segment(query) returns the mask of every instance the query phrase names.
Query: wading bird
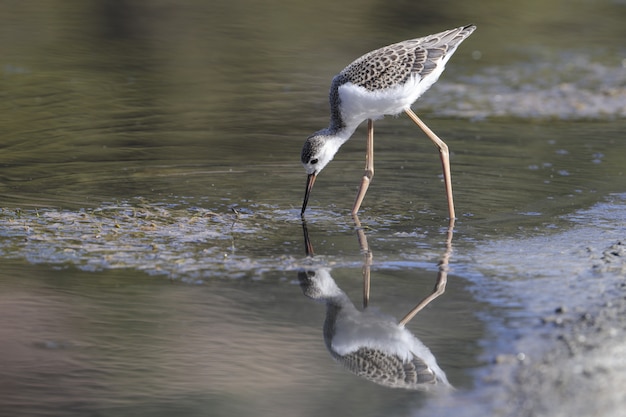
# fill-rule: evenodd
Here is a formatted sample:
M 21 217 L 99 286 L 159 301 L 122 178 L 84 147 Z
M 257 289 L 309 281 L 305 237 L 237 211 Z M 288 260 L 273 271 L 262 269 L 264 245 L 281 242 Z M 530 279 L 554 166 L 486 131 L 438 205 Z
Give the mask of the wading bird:
M 431 86 L 435 83 L 458 46 L 477 28 L 473 24 L 427 36 L 396 43 L 367 53 L 350 64 L 333 78 L 329 94 L 331 114 L 329 127 L 316 132 L 307 139 L 302 149 L 301 160 L 308 175 L 301 215 L 305 212 L 311 191 L 317 176 L 332 159 L 341 146 L 350 138 L 356 129 L 363 121 L 368 120 L 368 132 L 365 171 L 352 210 L 352 215 L 357 213 L 374 174 L 373 151 L 373 121 L 387 115 L 396 115 L 404 111 L 426 134 L 439 150 L 447 196 L 449 217 L 455 218 L 450 172 L 449 154 L 448 147 L 411 109 L 411 105 Z

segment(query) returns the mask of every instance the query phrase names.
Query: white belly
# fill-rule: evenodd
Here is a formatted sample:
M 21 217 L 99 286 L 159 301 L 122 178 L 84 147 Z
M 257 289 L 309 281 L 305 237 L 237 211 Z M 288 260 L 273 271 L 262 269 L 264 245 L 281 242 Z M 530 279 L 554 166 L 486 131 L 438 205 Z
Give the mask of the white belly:
M 339 86 L 339 92 L 342 118 L 347 126 L 356 126 L 368 119 L 379 119 L 386 115 L 396 115 L 409 108 L 437 80 L 444 69 L 444 65 L 440 65 L 423 80 L 419 75 L 414 75 L 404 84 L 383 90 L 371 91 L 349 82 Z

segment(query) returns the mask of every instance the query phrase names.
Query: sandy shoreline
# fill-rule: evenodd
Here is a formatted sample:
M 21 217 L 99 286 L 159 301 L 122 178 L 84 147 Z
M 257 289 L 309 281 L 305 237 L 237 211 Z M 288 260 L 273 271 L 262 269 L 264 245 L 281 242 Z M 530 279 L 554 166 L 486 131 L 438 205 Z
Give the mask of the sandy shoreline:
M 551 292 L 555 297 L 555 305 L 559 303 L 548 315 L 536 309 L 536 320 L 539 324 L 516 342 L 517 352 L 511 361 L 511 354 L 495 357 L 496 369 L 490 375 L 491 382 L 502 386 L 491 415 L 512 416 L 626 416 L 626 298 L 626 242 L 615 240 L 601 250 L 595 249 L 600 241 L 582 239 L 558 239 L 553 243 L 564 242 L 572 246 L 569 250 L 573 254 L 585 252 L 589 255 L 568 260 L 573 278 L 565 288 L 556 288 L 552 285 L 542 286 L 536 290 Z M 577 230 L 575 235 L 588 238 L 596 235 L 588 230 Z M 624 222 L 616 224 L 618 233 L 623 232 Z M 598 240 L 608 235 L 598 228 Z M 586 264 L 588 269 L 581 267 L 580 263 Z M 561 283 L 569 282 L 561 279 Z
M 524 306 L 523 313 L 508 319 L 516 328 L 498 335 L 499 340 L 490 342 L 485 352 L 488 364 L 477 371 L 475 389 L 457 393 L 450 398 L 436 400 L 418 415 L 432 415 L 481 416 L 626 416 L 626 304 L 626 195 L 615 195 L 610 200 L 575 214 L 575 224 L 572 229 L 551 235 L 492 243 L 479 249 L 470 257 L 501 291 L 513 292 Z

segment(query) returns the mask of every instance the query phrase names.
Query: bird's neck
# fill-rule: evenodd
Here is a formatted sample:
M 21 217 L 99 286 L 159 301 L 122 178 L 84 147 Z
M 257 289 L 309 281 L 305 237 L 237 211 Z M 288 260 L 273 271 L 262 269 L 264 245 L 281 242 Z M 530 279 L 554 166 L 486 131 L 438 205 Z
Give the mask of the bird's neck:
M 345 126 L 338 127 L 332 123 L 332 120 L 329 127 L 325 129 L 319 131 L 314 134 L 318 135 L 322 135 L 327 137 L 330 142 L 331 140 L 335 148 L 336 148 L 335 152 L 350 138 L 356 129 L 356 126 Z
M 328 136 L 336 136 L 340 142 L 340 146 L 351 137 L 361 121 L 352 120 L 348 120 L 344 118 L 341 112 L 341 97 L 339 93 L 339 87 L 347 81 L 343 75 L 339 74 L 333 78 L 331 85 L 329 96 L 330 112 L 330 122 L 329 126 L 326 130 Z
M 354 125 L 355 124 L 346 123 L 341 117 L 339 110 L 331 109 L 331 115 L 329 127 L 323 130 L 326 136 L 331 136 L 336 137 L 339 142 L 340 142 L 339 146 L 346 142 L 352 135 L 358 126 L 358 124 Z
M 335 144 L 337 149 L 350 139 L 353 134 L 358 126 L 358 124 L 347 124 L 340 120 L 339 118 L 339 122 L 331 113 L 331 118 L 330 123 L 328 128 L 324 129 L 321 132 L 317 132 L 332 139 Z
M 341 74 L 339 74 L 332 79 L 329 95 L 330 112 L 331 110 L 330 119 L 330 124 L 328 129 L 332 131 L 339 131 L 345 128 L 345 122 L 342 116 L 340 106 L 341 102 L 341 98 L 339 92 L 339 86 L 345 82 Z

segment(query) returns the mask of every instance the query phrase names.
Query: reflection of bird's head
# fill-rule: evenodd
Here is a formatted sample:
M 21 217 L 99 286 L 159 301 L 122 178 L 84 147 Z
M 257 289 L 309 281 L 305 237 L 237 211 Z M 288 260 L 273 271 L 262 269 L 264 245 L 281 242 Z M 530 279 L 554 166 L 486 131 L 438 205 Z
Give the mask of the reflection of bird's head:
M 298 272 L 298 278 L 304 295 L 315 300 L 325 300 L 345 293 L 337 286 L 330 274 L 330 269 L 326 268 L 319 268 L 312 270 L 302 270 Z

